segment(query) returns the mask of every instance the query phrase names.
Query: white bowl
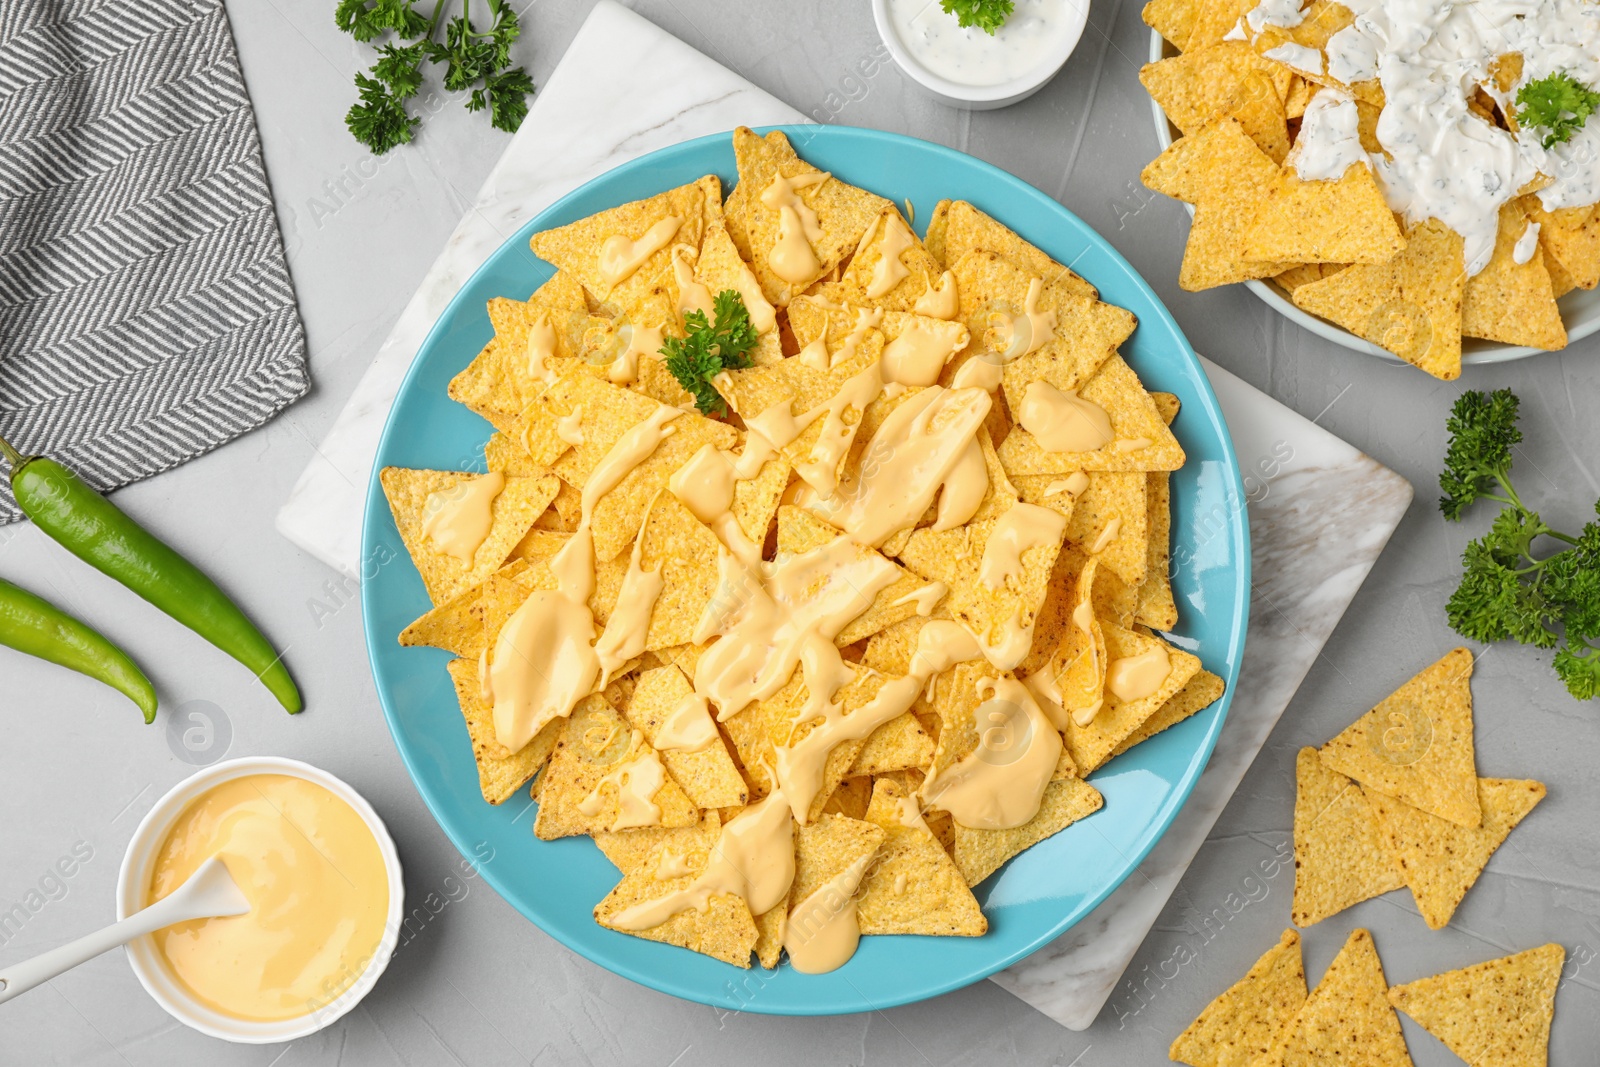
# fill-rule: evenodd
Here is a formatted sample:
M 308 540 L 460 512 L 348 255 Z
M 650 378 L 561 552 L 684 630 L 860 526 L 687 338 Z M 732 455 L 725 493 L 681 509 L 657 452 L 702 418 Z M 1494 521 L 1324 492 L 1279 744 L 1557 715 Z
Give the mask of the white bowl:
M 1282 315 L 1315 334 L 1352 350 L 1378 356 L 1393 362 L 1403 362 L 1398 356 L 1318 316 L 1308 313 L 1294 304 L 1287 291 L 1270 280 L 1250 280 L 1244 283 L 1256 296 Z M 1592 290 L 1575 289 L 1557 301 L 1570 343 L 1600 332 L 1600 288 Z M 1545 349 L 1501 344 L 1481 339 L 1462 337 L 1462 363 L 1470 365 L 1497 363 L 1547 353 Z M 1165 151 L 1180 132 L 1170 124 L 1159 104 L 1152 97 L 1151 104 L 1160 151 Z M 1178 53 L 1157 31 L 1152 30 L 1149 61 L 1155 62 Z M 1194 215 L 1194 205 L 1184 204 L 1190 214 Z
M 334 775 L 300 761 L 278 757 L 248 757 L 216 763 L 181 782 L 158 801 L 140 823 L 129 844 L 119 872 L 117 891 L 117 916 L 119 920 L 144 907 L 155 858 L 174 822 L 193 800 L 220 783 L 252 774 L 278 774 L 302 778 L 324 787 L 350 805 L 359 814 L 375 838 L 384 861 L 389 883 L 389 908 L 382 941 L 361 975 L 339 998 L 303 1016 L 273 1021 L 245 1020 L 222 1014 L 196 1000 L 160 959 L 152 937 L 147 935 L 127 944 L 127 953 L 134 973 L 151 997 L 179 1022 L 210 1036 L 237 1043 L 258 1044 L 291 1041 L 325 1028 L 351 1010 L 377 982 L 397 944 L 404 907 L 404 884 L 397 851 L 380 817 L 354 789 Z
M 1089 0 L 1069 0 L 1066 13 L 1069 20 L 1061 29 L 1060 39 L 1047 57 L 1034 69 L 1006 82 L 987 86 L 973 86 L 951 81 L 931 71 L 916 58 L 899 38 L 889 17 L 888 0 L 872 0 L 872 12 L 878 33 L 899 67 L 926 92 L 942 102 L 955 107 L 973 110 L 997 109 L 1020 101 L 1034 94 L 1055 76 L 1075 49 L 1087 22 Z M 927 0 L 932 5 L 939 0 Z

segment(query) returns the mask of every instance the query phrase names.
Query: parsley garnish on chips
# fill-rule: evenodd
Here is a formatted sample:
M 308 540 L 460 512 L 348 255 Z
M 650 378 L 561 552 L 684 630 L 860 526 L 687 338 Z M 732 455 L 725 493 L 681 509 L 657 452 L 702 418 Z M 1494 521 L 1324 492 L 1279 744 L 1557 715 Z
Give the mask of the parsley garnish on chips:
M 471 90 L 465 105 L 469 111 L 489 110 L 492 127 L 514 133 L 527 113 L 526 96 L 536 88 L 522 67 L 510 67 L 510 48 L 520 35 L 520 21 L 504 0 L 487 0 L 492 21 L 485 31 L 476 30 L 469 15 L 470 0 L 463 0 L 459 16 L 447 18 L 448 0 L 439 0 L 427 18 L 414 9 L 416 0 L 339 0 L 334 14 L 337 27 L 365 43 L 392 33 L 396 41 L 383 45 L 371 70 L 354 78 L 361 100 L 347 111 L 346 124 L 355 138 L 379 155 L 410 140 L 420 119 L 408 113 L 405 102 L 417 94 L 422 83 L 422 62 L 444 64 L 443 87 L 454 92 Z M 443 26 L 443 42 L 434 40 L 435 32 Z
M 752 366 L 747 352 L 757 344 L 758 337 L 742 298 L 736 290 L 722 290 L 715 298 L 713 308 L 716 323 L 709 322 L 703 311 L 695 310 L 685 313 L 686 338 L 667 337 L 661 349 L 667 368 L 686 391 L 693 395 L 698 411 L 708 415 L 726 413 L 726 403 L 710 381 L 724 369 L 742 369 Z
M 1520 125 L 1545 129 L 1542 145 L 1547 151 L 1559 143 L 1568 142 L 1591 114 L 1600 109 L 1600 93 L 1588 88 L 1567 73 L 1558 72 L 1524 85 L 1518 92 L 1516 99 L 1518 107 L 1516 118 Z
M 1014 11 L 1014 0 L 941 0 L 941 7 L 946 13 L 956 16 L 959 27 L 966 28 L 976 26 L 992 36 L 1000 28 Z
M 1488 394 L 1469 390 L 1457 400 L 1447 425 L 1451 435 L 1440 485 L 1444 492 L 1439 504 L 1447 519 L 1458 520 L 1477 499 L 1498 500 L 1504 507 L 1484 536 L 1469 543 L 1463 554 L 1464 574 L 1446 609 L 1449 624 L 1465 637 L 1486 642 L 1509 639 L 1541 648 L 1559 648 L 1554 659 L 1555 670 L 1575 699 L 1585 700 L 1600 696 L 1600 644 L 1590 643 L 1600 639 L 1600 521 L 1589 521 L 1576 537 L 1552 529 L 1520 499 L 1510 480 L 1513 447 L 1523 439 L 1517 423 L 1518 399 L 1508 389 Z M 1535 543 L 1546 536 L 1569 546 L 1546 556 L 1535 555 Z

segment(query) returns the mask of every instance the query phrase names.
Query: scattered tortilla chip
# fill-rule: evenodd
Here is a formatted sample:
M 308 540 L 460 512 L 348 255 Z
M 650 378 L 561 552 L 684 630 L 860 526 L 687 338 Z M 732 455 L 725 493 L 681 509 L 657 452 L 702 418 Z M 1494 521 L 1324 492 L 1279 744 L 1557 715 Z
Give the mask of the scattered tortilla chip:
M 1340 1063 L 1376 1067 L 1412 1067 L 1399 1021 L 1386 999 L 1387 989 L 1382 966 L 1368 930 L 1355 929 L 1295 1018 L 1276 1041 L 1265 1062 L 1268 1067 Z
M 661 750 L 661 759 L 668 773 L 697 808 L 741 807 L 749 801 L 748 789 L 719 734 L 707 747 L 697 751 Z M 694 689 L 686 677 L 676 666 L 668 665 L 640 673 L 623 713 L 629 724 L 642 731 L 650 745 L 656 746 L 662 728 L 684 700 L 692 695 Z
M 1351 780 L 1327 767 L 1312 747 L 1300 750 L 1296 765 L 1297 790 L 1294 817 L 1295 879 L 1291 919 L 1298 927 L 1310 926 L 1359 902 L 1404 886 L 1404 876 L 1382 843 L 1375 815 L 1360 789 Z
M 762 915 L 755 918 L 757 937 L 754 949 L 759 965 L 768 970 L 776 969 L 780 962 L 788 921 L 787 900 L 770 909 Z
M 1244 258 L 1243 239 L 1253 225 L 1260 201 L 1260 192 L 1277 181 L 1278 165 L 1251 140 L 1237 120 L 1224 117 L 1181 138 L 1147 166 L 1140 177 L 1147 187 L 1195 205 L 1195 214 L 1180 270 L 1179 285 L 1190 292 L 1281 273 L 1290 263 Z
M 1200 669 L 1199 659 L 1151 634 L 1144 634 L 1112 624 L 1103 624 L 1108 681 L 1104 693 L 1105 704 L 1086 727 L 1070 719 L 1062 735 L 1067 749 L 1082 775 L 1090 774 L 1109 759 L 1119 745 L 1187 685 Z M 1123 701 L 1112 688 L 1118 661 L 1164 653 L 1170 664 L 1170 670 L 1158 687 L 1146 697 Z
M 592 695 L 580 702 L 569 717 L 554 750 L 541 792 L 534 831 L 543 840 L 615 829 L 620 810 L 617 782 L 606 777 L 636 759 L 657 755 L 654 750 L 602 696 Z M 675 781 L 665 777 L 659 788 L 647 798 L 659 811 L 659 827 L 695 826 L 700 814 Z M 593 815 L 580 809 L 590 796 L 598 796 L 599 804 Z
M 534 234 L 529 243 L 534 254 L 572 275 L 597 302 L 624 306 L 656 284 L 661 274 L 671 271 L 671 247 L 682 242 L 698 248 L 707 224 L 721 215 L 721 185 L 715 175 L 708 175 L 695 182 L 601 212 L 565 226 Z M 602 250 L 610 237 L 618 236 L 638 242 L 655 226 L 670 218 L 679 219 L 677 229 L 642 260 L 632 272 L 613 285 L 601 268 Z
M 1474 753 L 1470 679 L 1474 662 L 1470 650 L 1458 647 L 1424 670 L 1322 747 L 1321 757 L 1327 766 L 1367 786 L 1462 826 L 1477 827 L 1481 821 Z
M 559 720 L 549 723 L 525 746 L 515 754 L 503 757 L 493 755 L 494 750 L 504 751 L 503 747 L 494 742 L 493 706 L 483 699 L 478 665 L 475 659 L 457 658 L 447 664 L 471 740 L 482 794 L 487 803 L 497 806 L 513 795 L 544 766 L 555 746 L 565 724 Z
M 1283 168 L 1245 235 L 1244 254 L 1247 259 L 1313 263 L 1351 263 L 1372 264 L 1386 262 L 1402 249 L 1406 241 L 1369 167 L 1358 163 L 1349 167 L 1338 181 L 1302 181 L 1291 165 Z
M 1483 823 L 1477 828 L 1466 828 L 1371 789 L 1363 792 L 1376 815 L 1383 842 L 1398 864 L 1421 913 L 1431 930 L 1444 927 L 1499 845 L 1546 794 L 1545 786 L 1537 781 L 1480 778 L 1477 783 Z
M 1544 1067 L 1548 1062 L 1549 1034 L 1565 959 L 1564 946 L 1556 943 L 1390 988 L 1387 1000 L 1408 1015 L 1473 1067 Z
M 383 469 L 379 476 L 397 527 L 434 605 L 443 604 L 459 593 L 483 581 L 505 562 L 511 551 L 555 495 L 558 487 L 554 477 L 528 478 L 506 477 L 504 487 L 491 503 L 491 528 L 476 550 L 470 566 L 436 548 L 423 529 L 435 493 L 446 494 L 486 476 L 460 472 L 421 470 L 390 467 Z
M 1113 749 L 1112 756 L 1117 755 L 1184 720 L 1211 705 L 1223 695 L 1225 684 L 1221 677 L 1202 669 L 1182 688 Z
M 717 561 L 721 546 L 715 534 L 700 522 L 671 492 L 659 492 L 641 530 L 640 565 L 644 570 L 658 569 L 664 583 L 651 612 L 645 647 L 647 651 L 668 648 L 688 643 L 712 600 L 723 595 Z
M 753 304 L 753 296 L 760 293 L 760 283 L 730 236 L 725 221 L 708 227 L 693 267 L 694 277 L 705 285 L 713 297 L 726 289 L 733 289 L 745 295 L 747 305 Z M 767 365 L 783 358 L 779 328 L 770 328 L 761 333 L 756 346 L 747 354 L 755 365 Z M 759 316 L 753 311 L 753 321 L 759 325 Z
M 635 904 L 658 899 L 690 885 L 705 865 L 719 833 L 716 813 L 710 813 L 695 825 L 662 834 L 656 831 L 633 831 L 596 835 L 597 842 L 613 862 L 631 862 L 633 866 L 623 866 L 625 877 L 593 910 L 598 924 L 617 931 L 615 916 Z M 641 931 L 618 930 L 638 937 L 688 948 L 747 970 L 759 935 L 744 899 L 733 894 L 713 894 L 704 910 L 689 907 L 657 926 Z M 607 838 L 623 838 L 636 834 L 652 834 L 642 859 L 633 853 L 608 845 Z M 688 866 L 688 873 L 662 878 L 662 856 L 669 854 L 679 858 Z
M 1465 281 L 1462 297 L 1462 335 L 1551 350 L 1566 347 L 1568 337 L 1555 301 L 1543 252 L 1536 246 L 1527 262 L 1517 264 L 1514 252 L 1530 221 L 1519 200 L 1512 200 L 1501 206 L 1495 250 L 1486 268 Z
M 986 879 L 1012 857 L 1103 807 L 1103 797 L 1093 786 L 1079 778 L 1063 778 L 1051 782 L 1046 786 L 1038 813 L 1029 821 L 1018 827 L 1004 830 L 974 829 L 954 824 L 954 861 L 969 885 L 974 886 Z
M 1214 999 L 1170 1046 L 1169 1059 L 1196 1067 L 1251 1067 L 1257 1058 L 1265 1055 L 1304 1005 L 1308 997 L 1299 934 L 1293 930 L 1284 930 L 1278 943 L 1261 956 L 1243 978 Z
M 777 307 L 787 306 L 791 299 L 838 265 L 857 246 L 868 227 L 884 209 L 893 206 L 886 199 L 832 178 L 794 192 L 815 214 L 822 235 L 811 245 L 819 266 L 813 274 L 792 283 L 776 274 L 768 258 L 779 233 L 780 211 L 767 205 L 761 197 L 779 173 L 787 178 L 821 172 L 798 158 L 783 132 L 774 130 L 762 138 L 743 126 L 734 131 L 734 153 L 741 187 L 748 187 L 751 194 L 741 201 L 748 241 L 748 258 L 768 300 Z
M 920 817 L 907 824 L 905 807 L 917 803 L 893 781 L 879 778 L 874 785 L 865 819 L 882 829 L 885 835 L 875 862 L 861 888 L 858 915 L 862 934 L 917 934 L 933 936 L 980 936 L 987 931 L 987 922 L 963 875 Z
M 1293 291 L 1294 304 L 1337 324 L 1446 381 L 1460 377 L 1462 292 L 1465 279 L 1462 238 L 1434 218 L 1408 229 L 1406 247 L 1388 262 L 1374 265 L 1352 265 L 1323 280 L 1302 284 Z

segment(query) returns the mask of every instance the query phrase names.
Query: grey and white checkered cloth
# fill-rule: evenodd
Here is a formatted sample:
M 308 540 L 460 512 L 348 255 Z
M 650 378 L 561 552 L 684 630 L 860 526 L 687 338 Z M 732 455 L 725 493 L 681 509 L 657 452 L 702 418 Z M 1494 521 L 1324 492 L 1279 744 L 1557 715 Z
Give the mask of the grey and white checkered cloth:
M 0 0 L 0 432 L 24 452 L 48 453 L 104 490 L 171 468 L 261 424 L 309 389 L 306 348 L 250 104 L 221 0 Z M 0 489 L 0 524 L 19 517 L 9 494 Z

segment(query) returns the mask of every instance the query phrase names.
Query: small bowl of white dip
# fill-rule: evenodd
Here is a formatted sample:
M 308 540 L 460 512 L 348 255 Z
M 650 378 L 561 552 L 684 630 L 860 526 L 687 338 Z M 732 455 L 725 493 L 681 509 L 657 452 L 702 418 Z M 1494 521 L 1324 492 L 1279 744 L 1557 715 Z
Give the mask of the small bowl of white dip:
M 939 0 L 871 0 L 876 28 L 898 66 L 930 95 L 951 106 L 980 110 L 1003 107 L 1031 96 L 1055 76 L 1076 47 L 1087 21 L 1088 0 L 1015 0 L 1015 9 L 1003 25 L 992 35 L 977 27 L 960 28 L 956 16 L 943 10 Z

